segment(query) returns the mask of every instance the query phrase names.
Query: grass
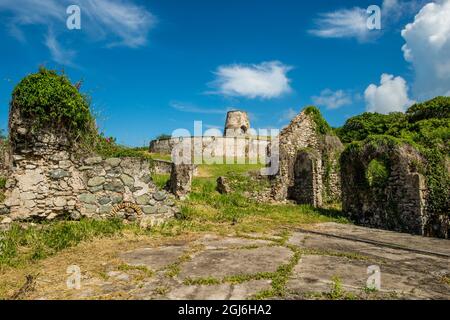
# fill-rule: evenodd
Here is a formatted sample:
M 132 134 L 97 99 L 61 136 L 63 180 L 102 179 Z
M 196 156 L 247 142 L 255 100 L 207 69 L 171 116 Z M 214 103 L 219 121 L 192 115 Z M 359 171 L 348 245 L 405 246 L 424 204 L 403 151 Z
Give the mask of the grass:
M 194 223 L 201 223 L 205 226 L 212 224 L 232 224 L 236 226 L 236 231 L 247 232 L 261 232 L 271 230 L 278 230 L 283 227 L 298 226 L 302 224 L 306 224 L 322 222 L 346 222 L 348 221 L 340 216 L 340 211 L 336 210 L 318 210 L 308 205 L 274 204 L 259 203 L 247 197 L 242 191 L 224 195 L 220 194 L 215 191 L 216 185 L 214 179 L 206 179 L 195 179 L 193 183 L 193 192 L 187 201 L 183 203 L 182 209 L 182 213 L 185 219 Z M 246 187 L 244 182 L 239 188 L 250 190 L 255 190 L 250 183 Z
M 101 237 L 111 237 L 119 234 L 127 227 L 118 220 L 107 220 L 103 221 L 91 220 L 82 220 L 78 222 L 67 221 L 50 223 L 45 225 L 23 228 L 18 225 L 13 225 L 10 230 L 6 231 L 0 232 L 1 243 L 0 252 L 0 269 L 7 267 L 16 267 L 42 259 L 51 256 L 64 249 L 75 246 L 81 242 Z
M 158 188 L 163 189 L 166 185 L 170 178 L 170 175 L 168 174 L 154 174 L 153 176 L 152 174 L 152 179 L 155 184 Z
M 172 156 L 169 154 L 155 153 L 151 153 L 147 152 L 149 156 L 153 159 L 157 160 L 172 161 Z
M 260 300 L 264 299 L 268 299 L 276 297 L 284 297 L 286 293 L 286 285 L 292 272 L 294 268 L 298 263 L 301 256 L 300 252 L 294 248 L 290 248 L 295 252 L 293 256 L 288 263 L 280 266 L 271 278 L 271 282 L 272 288 L 269 290 L 263 291 L 257 294 L 254 298 Z
M 180 265 L 184 262 L 191 260 L 193 254 L 198 251 L 201 247 L 194 247 L 189 250 L 189 251 L 185 253 L 177 259 L 177 261 L 170 265 L 165 268 L 165 276 L 169 278 L 173 278 L 180 274 Z
M 222 283 L 222 281 L 218 279 L 212 277 L 208 277 L 206 278 L 197 278 L 199 279 L 186 278 L 183 282 L 183 284 L 189 286 L 196 285 L 209 286 L 214 285 L 218 285 Z
M 339 277 L 336 276 L 332 278 L 332 284 L 331 289 L 329 293 L 325 294 L 325 298 L 329 299 L 330 300 L 355 300 L 356 296 L 350 293 L 346 292 L 343 288 L 342 281 Z
M 166 295 L 170 290 L 170 288 L 165 286 L 162 286 L 155 288 L 153 292 L 158 295 Z
M 261 165 L 199 165 L 199 175 L 193 179 L 192 192 L 187 200 L 180 203 L 184 220 L 177 222 L 175 227 L 171 222 L 166 227 L 167 232 L 171 226 L 177 229 L 188 229 L 195 232 L 217 232 L 221 234 L 231 231 L 243 233 L 257 232 L 261 233 L 282 231 L 283 229 L 307 224 L 325 222 L 336 222 L 345 223 L 349 221 L 341 215 L 341 211 L 337 209 L 318 209 L 308 205 L 258 203 L 247 196 L 249 191 L 255 192 L 262 191 L 269 186 L 268 181 L 251 178 L 248 172 L 260 169 Z M 216 181 L 219 176 L 226 176 L 233 190 L 231 194 L 219 194 L 216 190 Z M 169 175 L 154 175 L 153 180 L 159 187 L 164 186 L 169 178 Z
M 264 167 L 260 164 L 215 164 L 213 165 L 203 164 L 198 167 L 200 177 L 205 178 L 214 178 L 216 179 L 221 176 L 229 176 L 230 174 L 237 175 L 241 175 L 246 174 L 250 171 L 255 171 L 259 170 Z
M 289 248 L 295 252 L 289 262 L 283 265 L 279 266 L 275 272 L 262 272 L 254 274 L 241 274 L 224 277 L 223 279 L 218 279 L 213 277 L 199 278 L 191 279 L 193 278 L 186 278 L 183 283 L 185 285 L 197 285 L 208 286 L 219 285 L 225 283 L 237 285 L 254 280 L 271 280 L 271 288 L 256 294 L 253 298 L 259 300 L 285 296 L 286 292 L 286 285 L 290 275 L 292 274 L 293 269 L 300 259 L 300 252 L 293 248 Z
M 3 203 L 5 200 L 5 196 L 4 192 L 5 192 L 6 183 L 7 179 L 4 177 L 0 177 L 0 203 Z
M 25 227 L 14 225 L 7 231 L 0 232 L 0 269 L 7 267 L 15 268 L 30 264 L 56 254 L 64 249 L 76 246 L 82 242 L 91 241 L 96 238 L 113 237 L 120 237 L 126 231 L 131 231 L 137 235 L 146 236 L 174 237 L 184 235 L 211 232 L 223 235 L 232 233 L 237 234 L 255 233 L 268 234 L 285 234 L 291 228 L 306 224 L 332 221 L 344 223 L 348 221 L 341 217 L 339 210 L 319 210 L 310 206 L 261 204 L 247 197 L 246 191 L 257 191 L 267 187 L 264 181 L 257 181 L 249 177 L 248 172 L 261 167 L 257 165 L 201 165 L 202 175 L 193 179 L 193 191 L 187 200 L 180 203 L 183 219 L 177 220 L 171 220 L 160 226 L 147 230 L 140 230 L 136 224 L 124 225 L 120 220 L 95 221 L 97 220 L 63 221 Z M 220 194 L 215 190 L 217 176 L 227 176 L 234 192 L 224 195 Z M 167 276 L 176 276 L 179 272 L 180 260 L 166 271 Z M 157 175 L 152 178 L 158 186 L 163 186 L 168 179 L 168 175 Z M 188 255 L 181 259 L 189 259 Z
M 118 268 L 118 270 L 125 272 L 132 271 L 138 271 L 143 274 L 144 277 L 150 278 L 154 276 L 154 272 L 145 266 L 134 266 L 126 264 L 121 264 Z

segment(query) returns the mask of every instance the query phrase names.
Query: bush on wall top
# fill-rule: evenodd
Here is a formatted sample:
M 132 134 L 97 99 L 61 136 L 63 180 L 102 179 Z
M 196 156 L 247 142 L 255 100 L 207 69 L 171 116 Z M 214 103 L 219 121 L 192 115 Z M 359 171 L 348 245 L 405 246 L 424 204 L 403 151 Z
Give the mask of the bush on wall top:
M 328 123 L 323 117 L 320 111 L 317 107 L 313 106 L 310 106 L 304 109 L 304 113 L 312 117 L 313 121 L 315 122 L 317 131 L 321 134 L 325 135 L 326 134 L 334 135 L 334 133 L 332 129 L 329 125 Z
M 29 75 L 22 80 L 15 88 L 12 95 L 12 107 L 20 110 L 21 116 L 27 119 L 32 119 L 34 128 L 52 127 L 53 128 L 66 128 L 68 132 L 82 136 L 84 134 L 92 131 L 94 121 L 90 111 L 89 103 L 87 97 L 81 94 L 78 90 L 64 74 L 59 75 L 56 71 L 44 69 L 42 66 L 37 73 Z

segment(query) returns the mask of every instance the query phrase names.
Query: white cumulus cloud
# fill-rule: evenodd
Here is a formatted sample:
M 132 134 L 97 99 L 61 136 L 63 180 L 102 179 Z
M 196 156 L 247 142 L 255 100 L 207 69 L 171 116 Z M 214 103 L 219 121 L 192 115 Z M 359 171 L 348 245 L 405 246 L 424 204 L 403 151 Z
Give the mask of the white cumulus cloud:
M 214 93 L 222 94 L 226 96 L 252 98 L 261 98 L 266 99 L 275 98 L 291 91 L 290 80 L 287 75 L 291 67 L 285 65 L 278 61 L 272 61 L 259 64 L 246 65 L 242 64 L 237 64 L 220 66 L 215 73 L 216 77 L 215 81 L 210 84 L 215 88 Z
M 373 84 L 369 85 L 365 91 L 366 108 L 368 112 L 375 112 L 385 114 L 392 112 L 403 112 L 415 102 L 408 98 L 408 87 L 406 81 L 401 77 L 395 77 L 392 75 L 386 74 L 382 74 L 381 78 L 380 85 Z
M 149 31 L 153 28 L 157 21 L 156 17 L 145 8 L 135 4 L 129 0 L 78 0 L 74 3 L 79 6 L 81 10 L 81 32 L 87 34 L 91 40 L 105 42 L 107 46 L 122 46 L 134 48 L 146 45 Z M 67 6 L 75 4 L 70 0 L 47 0 L 43 1 L 33 0 L 0 0 L 0 12 L 6 12 L 7 16 L 3 22 L 10 34 L 22 42 L 26 42 L 27 38 L 24 26 L 38 25 L 47 27 L 48 33 L 42 37 L 54 60 L 59 63 L 68 65 L 72 64 L 71 60 L 75 55 L 75 51 L 64 48 L 60 41 L 61 35 L 65 32 L 69 32 L 66 28 L 66 20 L 69 16 L 66 12 Z
M 337 109 L 344 106 L 351 104 L 353 100 L 351 95 L 343 90 L 333 91 L 329 89 L 326 89 L 321 92 L 320 96 L 313 96 L 312 99 L 313 103 L 318 106 L 323 106 L 329 109 Z
M 450 0 L 444 0 L 425 5 L 415 17 L 413 22 L 406 25 L 402 31 L 402 36 L 405 40 L 406 44 L 402 47 L 405 59 L 412 64 L 415 72 L 415 80 L 413 86 L 413 92 L 421 100 L 430 98 L 439 95 L 449 94 L 450 90 Z

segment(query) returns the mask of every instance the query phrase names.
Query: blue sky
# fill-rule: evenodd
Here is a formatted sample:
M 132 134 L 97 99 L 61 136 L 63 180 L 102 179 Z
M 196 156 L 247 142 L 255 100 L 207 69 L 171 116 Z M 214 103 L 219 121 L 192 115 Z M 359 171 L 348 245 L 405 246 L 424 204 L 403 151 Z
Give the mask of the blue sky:
M 205 129 L 223 126 L 227 109 L 234 108 L 249 111 L 253 128 L 281 128 L 306 105 L 317 104 L 332 126 L 342 125 L 348 117 L 367 111 L 386 112 L 405 110 L 412 102 L 450 93 L 450 0 L 437 1 L 427 5 L 427 1 L 373 0 L 367 1 L 209 0 L 182 0 L 146 1 L 116 0 L 59 0 L 0 0 L 0 40 L 2 44 L 0 67 L 0 126 L 7 129 L 8 107 L 12 90 L 22 77 L 37 70 L 40 64 L 58 70 L 63 69 L 73 82 L 83 80 L 82 91 L 90 95 L 99 126 L 106 135 L 115 136 L 120 143 L 135 146 L 142 146 L 159 134 L 183 128 L 193 131 L 193 120 L 202 120 Z M 66 26 L 66 7 L 75 3 L 81 8 L 81 30 L 69 30 Z M 366 28 L 367 9 L 371 4 L 381 7 L 381 30 L 370 30 Z

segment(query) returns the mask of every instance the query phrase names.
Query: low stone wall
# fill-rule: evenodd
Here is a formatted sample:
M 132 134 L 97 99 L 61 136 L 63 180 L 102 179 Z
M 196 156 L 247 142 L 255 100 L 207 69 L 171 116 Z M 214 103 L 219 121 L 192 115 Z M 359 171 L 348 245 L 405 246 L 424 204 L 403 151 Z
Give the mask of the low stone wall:
M 13 165 L 7 181 L 4 203 L 0 207 L 0 213 L 9 220 L 29 221 L 36 220 L 52 220 L 58 218 L 65 218 L 78 219 L 82 217 L 97 218 L 109 218 L 118 217 L 132 221 L 146 217 L 154 220 L 172 218 L 178 211 L 173 200 L 173 196 L 164 191 L 158 190 L 151 180 L 150 164 L 147 160 L 134 158 L 117 158 L 103 159 L 99 157 L 91 157 L 86 159 L 76 160 L 67 152 L 61 151 L 49 157 L 28 158 L 18 155 L 13 156 Z
M 159 140 L 154 140 L 150 142 L 149 151 L 149 152 L 154 153 L 167 154 L 171 154 L 173 146 L 177 139 L 163 139 Z
M 161 160 L 153 160 L 151 170 L 152 174 L 171 174 L 172 168 L 172 163 L 171 161 Z
M 172 154 L 173 150 L 176 148 L 180 150 L 191 150 L 192 156 L 194 152 L 204 154 L 204 158 L 217 157 L 227 157 L 248 158 L 255 159 L 263 157 L 264 158 L 260 160 L 264 160 L 270 140 L 261 140 L 249 137 L 186 137 L 184 138 L 175 138 L 164 140 L 155 140 L 150 143 L 149 151 L 153 153 Z

